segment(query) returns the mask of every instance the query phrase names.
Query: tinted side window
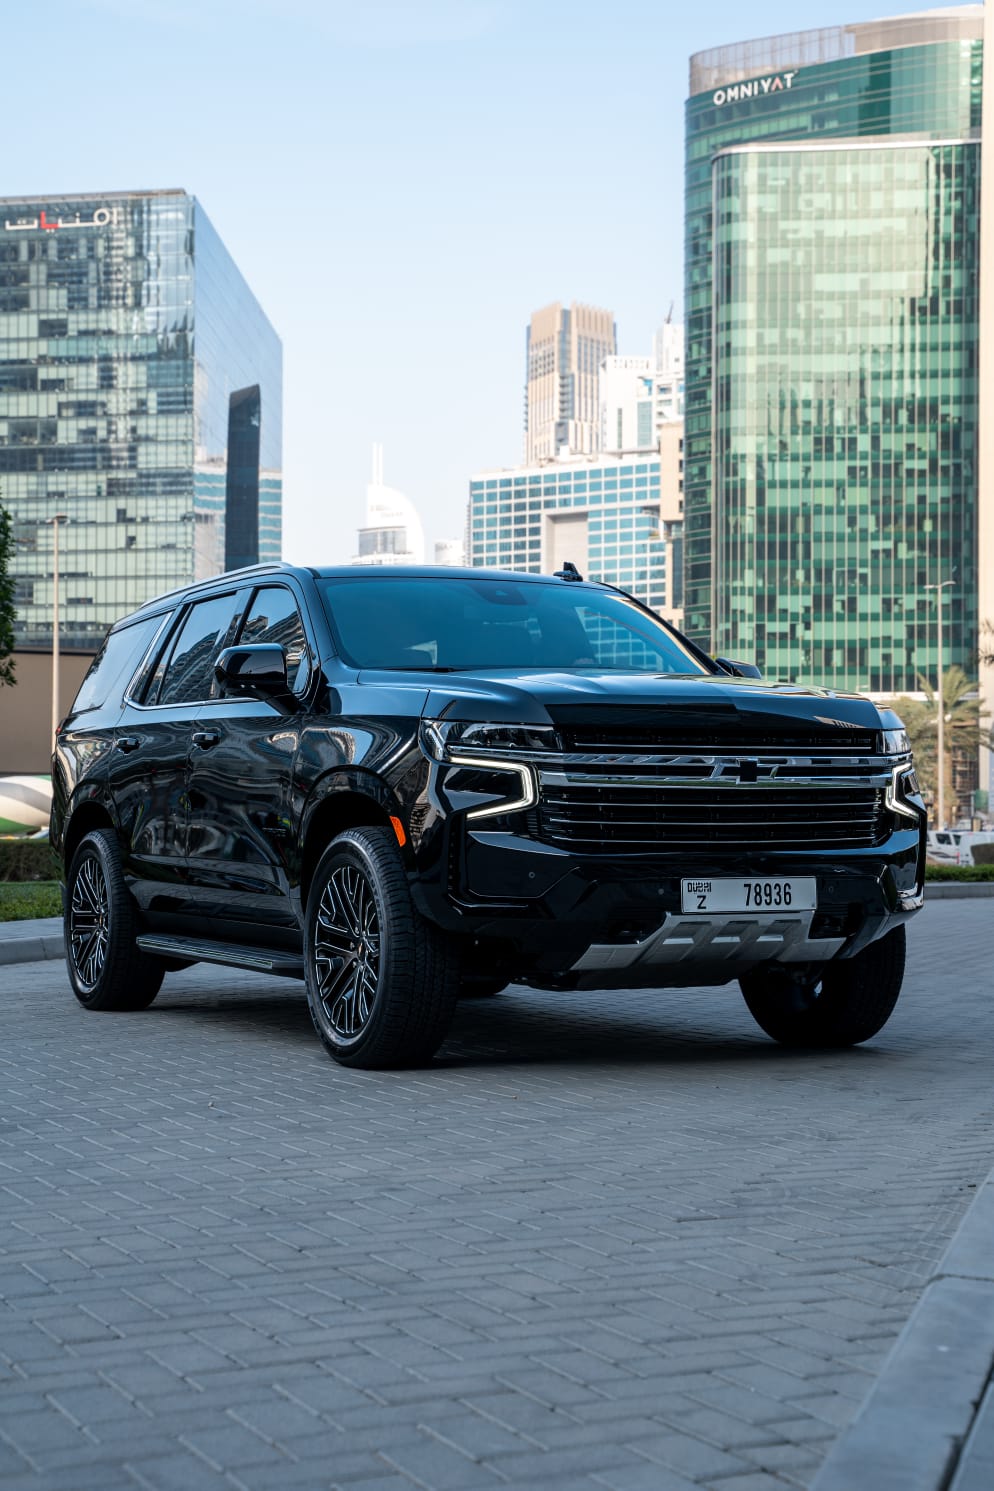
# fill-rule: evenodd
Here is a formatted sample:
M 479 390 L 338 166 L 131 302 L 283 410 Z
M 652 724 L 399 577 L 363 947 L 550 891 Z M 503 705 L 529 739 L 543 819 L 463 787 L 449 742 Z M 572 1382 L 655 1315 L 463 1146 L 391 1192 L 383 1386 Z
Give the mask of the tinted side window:
M 217 687 L 212 665 L 227 636 L 234 614 L 236 597 L 233 593 L 203 600 L 193 606 L 182 626 L 170 656 L 156 702 L 160 705 L 196 702 L 214 697 Z
M 82 682 L 72 709 L 73 714 L 99 708 L 109 702 L 118 704 L 144 653 L 162 622 L 162 616 L 154 616 L 113 632 L 108 635 Z
M 238 639 L 243 643 L 267 643 L 281 645 L 286 652 L 288 681 L 291 689 L 302 692 L 306 686 L 310 670 L 310 662 L 306 636 L 301 616 L 295 598 L 287 588 L 281 586 L 261 588 L 254 597 Z

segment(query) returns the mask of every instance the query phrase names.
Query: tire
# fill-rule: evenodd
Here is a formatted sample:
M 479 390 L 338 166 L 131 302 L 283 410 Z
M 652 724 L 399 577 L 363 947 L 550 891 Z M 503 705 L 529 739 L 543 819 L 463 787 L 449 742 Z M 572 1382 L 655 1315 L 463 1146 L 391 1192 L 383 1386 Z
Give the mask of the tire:
M 891 1015 L 901 990 L 906 958 L 906 932 L 902 926 L 868 947 L 853 958 L 820 966 L 814 965 L 770 965 L 744 975 L 740 982 L 747 1006 L 760 1027 L 775 1040 L 789 1046 L 815 1048 L 847 1047 L 861 1043 L 876 1035 Z
M 447 941 L 416 912 L 392 830 L 373 827 L 349 829 L 332 841 L 319 862 L 309 894 L 305 925 L 305 974 L 309 1008 L 317 1034 L 332 1057 L 342 1065 L 372 1070 L 415 1066 L 429 1062 L 447 1034 L 458 991 L 458 961 Z
M 112 830 L 94 830 L 85 836 L 75 851 L 67 874 L 66 907 L 64 919 L 67 972 L 76 997 L 86 1009 L 101 1011 L 139 1010 L 150 1006 L 160 989 L 165 970 L 161 961 L 145 955 L 136 947 L 137 921 L 135 905 L 124 881 L 119 844 Z

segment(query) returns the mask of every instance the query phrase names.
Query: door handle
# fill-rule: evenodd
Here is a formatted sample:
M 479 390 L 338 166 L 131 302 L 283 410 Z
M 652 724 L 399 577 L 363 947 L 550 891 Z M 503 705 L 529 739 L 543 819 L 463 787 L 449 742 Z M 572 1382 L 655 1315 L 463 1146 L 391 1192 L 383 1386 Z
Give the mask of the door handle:
M 193 743 L 201 749 L 206 751 L 217 745 L 221 738 L 220 732 L 216 730 L 209 731 L 198 731 L 194 733 L 192 737 Z
M 136 736 L 122 736 L 117 739 L 115 743 L 116 749 L 124 753 L 129 753 L 137 749 L 140 744 L 140 739 Z

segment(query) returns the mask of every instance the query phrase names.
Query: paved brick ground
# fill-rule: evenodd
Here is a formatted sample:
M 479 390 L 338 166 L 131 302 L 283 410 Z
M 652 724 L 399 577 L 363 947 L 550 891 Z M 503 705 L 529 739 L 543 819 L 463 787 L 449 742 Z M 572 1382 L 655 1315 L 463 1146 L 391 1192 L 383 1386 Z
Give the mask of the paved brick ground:
M 182 1491 L 344 1487 L 354 1491 L 598 1488 L 602 1491 L 765 1491 L 807 1484 L 839 1427 L 849 1419 L 993 1156 L 991 913 L 986 902 L 944 901 L 916 920 L 907 990 L 887 1030 L 867 1048 L 832 1055 L 789 1054 L 762 1038 L 734 990 L 561 996 L 520 992 L 462 1005 L 452 1039 L 431 1071 L 394 1075 L 346 1073 L 327 1061 L 312 1034 L 300 986 L 199 968 L 173 977 L 148 1013 L 91 1015 L 77 1008 L 57 964 L 0 969 L 0 1475 L 6 1491 Z

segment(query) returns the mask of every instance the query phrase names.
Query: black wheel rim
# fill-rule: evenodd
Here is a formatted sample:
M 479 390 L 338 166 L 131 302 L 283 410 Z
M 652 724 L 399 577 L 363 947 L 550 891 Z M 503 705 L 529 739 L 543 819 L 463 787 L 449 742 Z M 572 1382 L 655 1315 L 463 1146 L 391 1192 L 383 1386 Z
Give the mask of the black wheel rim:
M 95 987 L 105 966 L 107 956 L 110 914 L 108 889 L 102 865 L 95 856 L 88 855 L 79 865 L 71 890 L 69 912 L 69 944 L 76 977 L 87 992 Z
M 314 935 L 314 970 L 318 999 L 318 1013 L 329 1034 L 338 1044 L 352 1044 L 362 1035 L 372 1015 L 378 982 L 380 961 L 380 937 L 378 915 L 371 885 L 360 867 L 346 864 L 338 866 L 332 871 L 322 893 L 317 910 Z

